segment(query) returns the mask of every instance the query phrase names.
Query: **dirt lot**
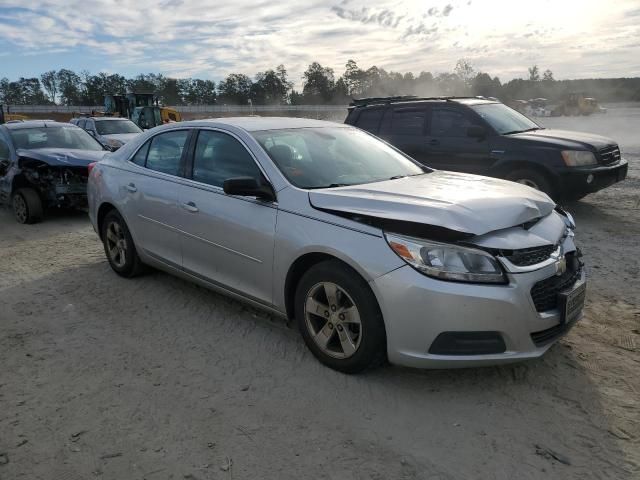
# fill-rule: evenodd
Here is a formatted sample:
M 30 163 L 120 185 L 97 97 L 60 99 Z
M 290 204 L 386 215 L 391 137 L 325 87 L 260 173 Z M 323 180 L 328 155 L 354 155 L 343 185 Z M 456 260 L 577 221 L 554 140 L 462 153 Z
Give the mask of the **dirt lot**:
M 416 371 L 389 366 L 363 376 L 345 376 L 323 367 L 308 353 L 296 330 L 278 320 L 214 293 L 159 272 L 129 281 L 119 278 L 108 268 L 100 244 L 83 213 L 61 212 L 38 226 L 18 226 L 7 211 L 0 210 L 0 479 L 66 480 L 87 479 L 350 479 L 625 479 L 640 478 L 640 192 L 640 142 L 636 131 L 625 135 L 619 129 L 640 124 L 640 108 L 612 110 L 605 117 L 582 119 L 577 127 L 618 136 L 633 167 L 629 181 L 569 206 L 578 223 L 577 239 L 587 258 L 590 283 L 585 319 L 541 360 L 515 366 L 453 371 Z M 549 119 L 549 124 L 566 125 L 567 119 Z

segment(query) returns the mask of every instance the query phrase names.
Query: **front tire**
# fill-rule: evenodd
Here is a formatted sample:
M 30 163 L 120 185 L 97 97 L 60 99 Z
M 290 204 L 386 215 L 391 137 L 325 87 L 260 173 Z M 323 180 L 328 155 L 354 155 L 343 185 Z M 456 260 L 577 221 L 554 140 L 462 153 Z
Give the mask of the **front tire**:
M 505 177 L 505 179 L 518 183 L 523 184 L 545 193 L 551 197 L 554 198 L 555 193 L 550 180 L 543 174 L 534 170 L 524 168 L 526 169 L 519 169 L 508 173 Z
M 340 262 L 331 260 L 315 265 L 304 274 L 297 286 L 295 297 L 295 314 L 300 331 L 307 346 L 318 360 L 333 369 L 346 373 L 355 373 L 381 365 L 386 359 L 386 335 L 383 319 L 376 299 L 366 282 L 357 273 Z
M 44 215 L 42 201 L 37 191 L 32 188 L 21 188 L 16 191 L 12 198 L 12 206 L 15 218 L 20 224 L 32 224 L 41 221 Z
M 131 235 L 125 221 L 119 213 L 115 210 L 111 210 L 105 217 L 103 221 L 101 234 L 106 256 L 111 267 L 117 274 L 126 278 L 130 278 L 135 276 L 142 272 L 143 268 L 143 264 L 138 255 Z

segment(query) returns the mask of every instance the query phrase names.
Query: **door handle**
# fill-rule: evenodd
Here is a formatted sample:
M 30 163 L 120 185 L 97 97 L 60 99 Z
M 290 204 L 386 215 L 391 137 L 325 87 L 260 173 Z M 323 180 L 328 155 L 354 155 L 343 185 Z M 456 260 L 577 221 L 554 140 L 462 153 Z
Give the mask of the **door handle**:
M 197 213 L 199 210 L 195 203 L 193 202 L 188 202 L 186 203 L 182 203 L 182 208 L 189 212 L 193 213 Z
M 130 184 L 126 185 L 126 189 L 130 192 L 133 193 L 137 192 L 137 187 L 132 183 L 128 183 Z
M 440 144 L 440 141 L 436 139 L 432 139 L 428 141 L 428 145 L 435 146 Z

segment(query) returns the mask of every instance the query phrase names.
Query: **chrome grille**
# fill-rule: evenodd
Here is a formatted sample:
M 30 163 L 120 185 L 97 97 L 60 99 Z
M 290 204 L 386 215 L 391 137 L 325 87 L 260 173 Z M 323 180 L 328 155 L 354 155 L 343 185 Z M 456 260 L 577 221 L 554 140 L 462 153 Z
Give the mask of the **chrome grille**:
M 537 264 L 547 260 L 557 248 L 557 246 L 551 245 L 514 250 L 508 252 L 503 252 L 504 256 L 514 265 L 523 267 Z
M 619 148 L 617 145 L 613 145 L 600 149 L 598 152 L 600 159 L 600 164 L 610 164 L 618 162 L 620 160 L 621 156 Z

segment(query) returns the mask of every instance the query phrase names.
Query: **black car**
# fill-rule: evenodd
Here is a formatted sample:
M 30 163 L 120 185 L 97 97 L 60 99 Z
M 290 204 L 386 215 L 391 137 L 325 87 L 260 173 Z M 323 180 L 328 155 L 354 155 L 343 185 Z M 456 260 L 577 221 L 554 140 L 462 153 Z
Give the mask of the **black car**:
M 519 182 L 541 190 L 558 199 L 578 199 L 626 178 L 628 163 L 621 156 L 619 148 L 615 141 L 597 135 L 544 128 L 520 113 L 495 100 L 475 97 L 444 97 L 428 98 L 406 97 L 356 99 L 350 106 L 345 123 L 358 127 L 380 137 L 420 162 L 432 168 L 492 176 Z
M 21 223 L 33 223 L 42 219 L 46 208 L 53 207 L 86 207 L 86 187 L 89 163 L 100 161 L 107 152 L 102 145 L 82 129 L 70 124 L 50 121 L 21 121 L 0 125 L 0 204 L 11 204 L 17 221 Z

